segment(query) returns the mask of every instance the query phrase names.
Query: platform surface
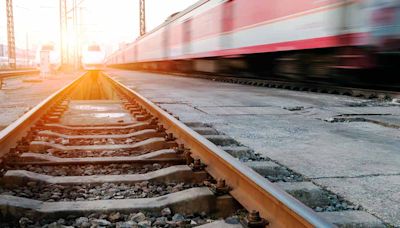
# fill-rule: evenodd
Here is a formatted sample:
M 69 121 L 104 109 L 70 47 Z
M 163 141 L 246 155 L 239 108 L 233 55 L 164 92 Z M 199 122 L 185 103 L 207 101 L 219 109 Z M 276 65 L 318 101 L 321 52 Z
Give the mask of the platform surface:
M 368 100 L 344 96 L 293 91 L 224 83 L 208 80 L 130 71 L 108 70 L 113 77 L 179 117 L 183 122 L 197 122 L 210 123 L 215 129 L 228 135 L 257 152 L 288 167 L 293 170 L 310 178 L 313 182 L 321 185 L 344 197 L 354 203 L 359 204 L 372 214 L 395 226 L 400 226 L 400 186 L 399 182 L 400 170 L 400 104 L 388 101 L 384 102 Z M 344 115 L 352 118 L 344 122 L 331 121 Z
M 37 75 L 31 76 L 9 78 L 3 79 L 3 86 L 0 90 L 0 131 L 16 120 L 26 112 L 52 94 L 66 85 L 81 74 L 81 72 L 76 72 L 74 73 L 59 73 L 55 75 L 49 75 L 45 78 Z

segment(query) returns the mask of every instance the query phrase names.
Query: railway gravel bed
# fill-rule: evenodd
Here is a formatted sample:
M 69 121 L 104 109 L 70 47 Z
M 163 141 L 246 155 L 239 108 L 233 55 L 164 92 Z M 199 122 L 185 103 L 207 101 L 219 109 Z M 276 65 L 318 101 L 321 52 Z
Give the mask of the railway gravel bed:
M 99 185 L 88 184 L 68 186 L 52 184 L 50 185 L 44 184 L 38 184 L 35 182 L 30 182 L 26 183 L 26 186 L 0 189 L 0 194 L 13 195 L 11 196 L 25 197 L 42 201 L 52 202 L 57 201 L 71 201 L 98 200 L 121 199 L 149 198 L 162 196 L 168 194 L 185 190 L 191 188 L 204 186 L 203 183 L 196 184 L 178 183 L 171 182 L 169 183 L 153 183 L 148 181 L 144 181 L 133 184 L 126 184 L 122 183 L 118 184 L 112 183 L 106 183 Z
M 215 217 L 211 217 L 204 213 L 187 214 L 173 213 L 170 208 L 163 208 L 159 214 L 153 213 L 146 213 L 140 212 L 127 214 L 118 212 L 101 214 L 93 213 L 85 217 L 68 216 L 67 218 L 56 219 L 45 219 L 41 221 L 34 221 L 26 217 L 22 217 L 17 221 L 13 223 L 4 223 L 0 222 L 0 226 L 5 228 L 24 227 L 40 227 L 44 228 L 59 227 L 77 227 L 81 228 L 100 227 L 113 227 L 120 228 L 143 227 L 193 227 L 208 224 L 212 224 L 216 219 Z M 226 219 L 227 223 L 232 225 L 236 224 L 240 224 L 240 220 L 243 216 L 239 211 L 238 215 L 234 215 Z

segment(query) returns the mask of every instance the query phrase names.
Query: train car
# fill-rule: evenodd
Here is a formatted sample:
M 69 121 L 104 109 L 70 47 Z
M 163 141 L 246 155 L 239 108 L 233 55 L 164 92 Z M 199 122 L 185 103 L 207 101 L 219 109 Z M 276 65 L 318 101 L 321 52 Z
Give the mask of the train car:
M 35 51 L 18 48 L 17 47 L 15 51 L 16 53 L 16 67 L 19 68 L 29 68 L 34 67 Z M 9 67 L 8 53 L 8 49 L 7 45 L 0 44 L 0 69 L 8 69 Z
M 50 70 L 53 72 L 59 70 L 61 66 L 61 55 L 59 50 L 54 43 L 50 42 L 49 43 L 45 43 L 41 45 L 37 48 L 35 60 L 35 64 L 38 69 L 40 69 L 41 56 L 41 52 L 44 51 L 45 51 L 49 52 Z
M 356 75 L 361 82 L 366 72 L 373 72 L 377 69 L 398 70 L 397 64 L 400 59 L 400 0 L 242 0 L 202 0 L 187 9 L 172 16 L 157 28 L 138 39 L 127 47 L 116 52 L 106 59 L 107 65 L 125 68 L 189 72 L 232 73 L 245 75 L 249 72 L 268 77 L 300 78 L 313 80 L 334 79 L 341 73 L 345 75 Z M 394 78 L 398 83 L 399 77 Z
M 88 45 L 88 47 L 83 51 L 82 56 L 82 67 L 86 70 L 93 70 L 102 69 L 104 64 L 105 57 L 105 53 L 101 46 L 97 44 L 91 44 L 93 45 Z

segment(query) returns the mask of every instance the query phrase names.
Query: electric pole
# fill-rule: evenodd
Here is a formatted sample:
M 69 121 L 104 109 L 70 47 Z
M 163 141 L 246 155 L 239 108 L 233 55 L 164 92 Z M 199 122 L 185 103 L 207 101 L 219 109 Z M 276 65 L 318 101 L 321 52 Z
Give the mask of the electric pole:
M 67 19 L 68 21 L 67 14 L 67 5 L 66 0 L 60 0 L 60 34 L 61 58 L 61 62 L 62 66 L 67 64 L 69 63 L 68 58 L 68 53 L 67 34 Z
M 143 36 L 146 32 L 145 21 L 146 23 L 145 18 L 145 0 L 139 0 L 140 2 L 140 36 Z
M 7 21 L 7 29 L 8 49 L 9 68 L 14 69 L 16 68 L 16 61 L 15 42 L 14 28 L 13 13 L 13 7 L 12 0 L 6 0 Z

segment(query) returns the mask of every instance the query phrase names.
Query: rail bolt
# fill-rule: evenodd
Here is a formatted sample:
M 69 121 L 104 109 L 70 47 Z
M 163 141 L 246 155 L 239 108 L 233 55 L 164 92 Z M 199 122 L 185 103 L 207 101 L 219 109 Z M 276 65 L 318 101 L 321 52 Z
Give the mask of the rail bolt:
M 22 137 L 19 142 L 16 142 L 22 145 L 28 145 L 30 141 L 27 137 L 27 136 L 23 137 Z
M 17 145 L 16 148 L 17 151 L 21 152 L 25 152 L 29 151 L 29 146 L 25 145 Z
M 16 149 L 17 148 L 10 148 L 9 150 L 9 154 L 15 154 L 17 152 Z
M 219 179 L 213 188 L 214 193 L 218 195 L 223 195 L 229 193 L 229 192 L 231 189 L 230 187 L 226 185 L 226 183 L 224 179 Z
M 193 157 L 191 155 L 190 149 L 186 148 L 185 147 L 184 155 L 186 160 L 186 164 L 189 165 L 191 165 L 194 161 Z
M 168 133 L 166 137 L 166 141 L 174 141 L 175 140 L 175 136 L 174 138 L 173 133 Z
M 176 153 L 178 154 L 182 154 L 186 151 L 185 150 L 184 144 L 178 144 L 178 147 L 176 149 Z
M 260 217 L 260 215 L 258 211 L 254 210 L 250 212 L 244 222 L 245 223 L 244 225 L 249 228 L 264 228 L 267 224 L 268 226 L 268 221 Z
M 158 118 L 153 118 L 152 120 L 151 118 L 150 125 L 156 125 L 158 121 Z
M 163 125 L 158 125 L 157 130 L 159 132 L 165 132 L 166 129 L 165 129 Z
M 194 159 L 193 163 L 191 165 L 192 170 L 195 171 L 203 171 L 205 167 L 205 166 L 203 163 L 202 164 L 200 159 Z
M 44 124 L 44 120 L 41 119 L 36 122 L 36 126 L 43 126 Z

